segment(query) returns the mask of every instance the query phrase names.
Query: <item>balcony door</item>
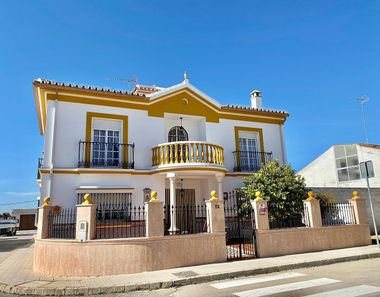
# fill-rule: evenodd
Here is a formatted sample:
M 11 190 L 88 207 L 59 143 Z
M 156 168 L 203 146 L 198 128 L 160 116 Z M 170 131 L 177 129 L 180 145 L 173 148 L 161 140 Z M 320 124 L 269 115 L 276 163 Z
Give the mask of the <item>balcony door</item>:
M 243 171 L 254 171 L 258 170 L 261 166 L 261 156 L 259 148 L 260 146 L 259 141 L 259 137 L 258 133 L 244 132 L 239 132 L 239 152 L 240 166 Z
M 119 147 L 120 139 L 120 132 L 118 131 L 110 130 L 94 129 L 93 132 L 92 158 L 92 165 L 97 166 L 118 166 L 120 163 L 120 145 Z
M 118 119 L 98 118 L 92 118 L 92 133 L 91 150 L 90 148 L 91 156 L 91 166 L 100 167 L 116 167 L 120 166 L 121 162 L 122 152 L 122 148 L 120 143 L 122 136 L 123 121 Z
M 188 134 L 186 130 L 181 126 L 175 126 L 170 129 L 170 130 L 168 134 L 168 142 L 188 141 Z M 174 143 L 174 145 L 170 147 L 169 153 L 169 157 L 171 161 L 171 162 L 176 163 L 178 161 L 175 156 L 177 156 L 177 158 L 180 158 L 181 154 L 181 152 L 184 157 L 186 152 L 185 146 L 182 145 L 182 151 L 181 150 L 181 145 L 175 145 Z M 184 158 L 184 162 L 186 162 L 186 158 Z
M 188 140 L 188 134 L 186 130 L 181 126 L 175 126 L 171 128 L 168 134 L 168 142 L 189 141 Z

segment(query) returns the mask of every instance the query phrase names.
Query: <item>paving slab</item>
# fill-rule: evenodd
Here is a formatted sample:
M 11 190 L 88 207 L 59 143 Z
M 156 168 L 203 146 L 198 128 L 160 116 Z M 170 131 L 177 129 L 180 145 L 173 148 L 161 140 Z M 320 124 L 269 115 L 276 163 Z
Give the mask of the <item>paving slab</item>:
M 254 259 L 194 266 L 124 275 L 89 277 L 53 277 L 45 277 L 33 272 L 33 246 L 17 250 L 0 264 L 0 271 L 8 271 L 0 276 L 0 291 L 14 293 L 22 295 L 55 296 L 92 295 L 105 293 L 128 292 L 139 290 L 153 290 L 161 288 L 167 288 L 231 278 L 275 272 L 293 269 L 325 265 L 356 260 L 380 257 L 380 249 L 375 245 L 351 248 L 277 257 Z

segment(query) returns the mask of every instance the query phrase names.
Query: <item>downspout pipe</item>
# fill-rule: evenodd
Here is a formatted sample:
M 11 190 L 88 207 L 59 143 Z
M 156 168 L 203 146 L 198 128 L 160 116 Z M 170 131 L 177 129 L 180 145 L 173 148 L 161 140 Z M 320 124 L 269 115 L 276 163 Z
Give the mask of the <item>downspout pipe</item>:
M 279 125 L 280 132 L 281 146 L 282 152 L 282 156 L 283 164 L 285 164 L 287 163 L 286 148 L 285 144 L 284 129 L 284 125 L 282 124 Z

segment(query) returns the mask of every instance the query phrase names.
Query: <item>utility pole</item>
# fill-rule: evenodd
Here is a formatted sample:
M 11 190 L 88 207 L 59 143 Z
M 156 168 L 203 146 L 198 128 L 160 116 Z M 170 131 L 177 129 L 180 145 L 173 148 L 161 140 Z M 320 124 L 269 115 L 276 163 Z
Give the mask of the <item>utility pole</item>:
M 360 167 L 361 177 L 366 179 L 368 194 L 371 212 L 374 228 L 377 246 L 380 248 L 379 237 L 377 229 L 377 225 L 376 223 L 374 211 L 371 194 L 369 180 L 369 178 L 375 177 L 374 176 L 373 162 L 370 160 L 368 161 L 360 162 Z
M 364 95 L 359 98 L 355 99 L 361 104 L 362 115 L 363 123 L 364 130 L 365 140 L 367 144 L 369 143 L 367 133 L 366 122 L 365 117 L 364 104 L 369 101 L 369 99 L 368 97 Z

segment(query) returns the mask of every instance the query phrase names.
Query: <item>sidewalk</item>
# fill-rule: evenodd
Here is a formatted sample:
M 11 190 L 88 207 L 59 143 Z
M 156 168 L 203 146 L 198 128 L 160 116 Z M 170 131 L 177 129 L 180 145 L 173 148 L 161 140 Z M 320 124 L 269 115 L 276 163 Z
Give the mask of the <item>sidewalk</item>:
M 9 293 L 45 296 L 54 295 L 58 296 L 67 295 L 93 295 L 103 293 L 114 293 L 141 290 L 151 290 L 219 280 L 230 278 L 261 274 L 293 269 L 331 264 L 341 262 L 380 257 L 380 249 L 374 245 L 368 246 L 303 254 L 229 262 L 172 269 L 134 274 L 124 275 L 78 278 L 52 278 L 40 276 L 32 271 L 33 246 L 27 248 L 19 249 L 0 264 L 0 291 Z

